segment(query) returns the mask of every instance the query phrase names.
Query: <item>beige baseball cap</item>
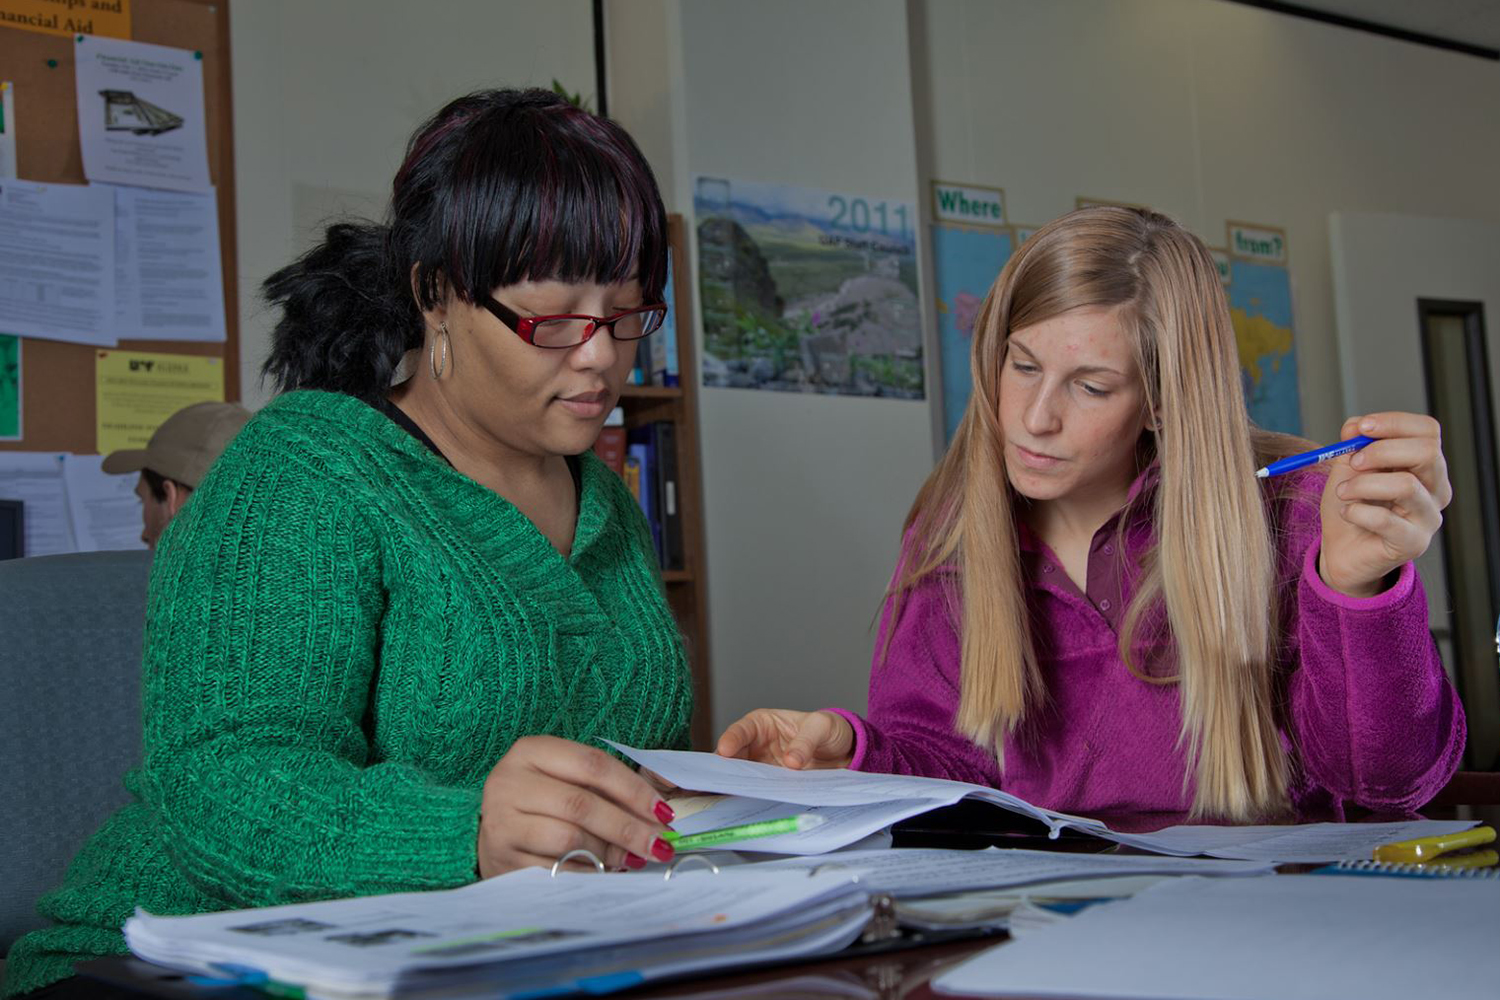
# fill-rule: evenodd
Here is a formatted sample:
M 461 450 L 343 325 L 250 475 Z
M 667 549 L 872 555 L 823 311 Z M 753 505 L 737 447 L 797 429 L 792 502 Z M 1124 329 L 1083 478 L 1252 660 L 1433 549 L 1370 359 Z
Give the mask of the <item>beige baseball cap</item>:
M 247 409 L 235 403 L 203 402 L 184 407 L 164 421 L 149 440 L 146 448 L 111 452 L 102 462 L 102 471 L 113 474 L 133 473 L 146 469 L 196 489 L 209 468 L 252 415 Z

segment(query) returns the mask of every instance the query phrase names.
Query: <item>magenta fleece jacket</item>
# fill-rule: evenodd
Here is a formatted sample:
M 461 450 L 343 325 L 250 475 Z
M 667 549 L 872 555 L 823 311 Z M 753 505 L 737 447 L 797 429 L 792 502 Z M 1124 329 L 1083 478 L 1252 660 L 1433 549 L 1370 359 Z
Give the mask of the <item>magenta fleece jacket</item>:
M 1006 744 L 1003 775 L 992 754 L 955 732 L 960 656 L 956 575 L 939 571 L 908 593 L 895 622 L 889 598 L 882 614 L 870 684 L 868 718 L 837 709 L 855 727 L 854 769 L 949 778 L 997 787 L 1043 807 L 1079 814 L 1187 812 L 1195 790 L 1181 736 L 1178 686 L 1146 682 L 1131 674 L 1118 653 L 1117 629 L 1152 534 L 1149 513 L 1139 514 L 1118 533 L 1118 517 L 1099 530 L 1091 551 L 1086 593 L 1071 582 L 1045 546 L 1023 531 L 1023 572 L 1047 694 L 1045 702 Z M 1428 801 L 1457 770 L 1465 741 L 1465 718 L 1430 634 L 1424 591 L 1413 564 L 1403 566 L 1383 594 L 1364 600 L 1333 592 L 1318 575 L 1322 475 L 1293 476 L 1268 498 L 1279 548 L 1282 639 L 1280 690 L 1283 740 L 1292 761 L 1291 800 L 1300 815 L 1335 819 L 1347 803 L 1383 811 L 1410 811 Z M 1147 644 L 1145 661 L 1172 673 L 1170 648 L 1152 651 Z M 1155 488 L 1155 470 L 1147 470 L 1131 492 Z M 1113 551 L 1123 536 L 1123 558 Z M 880 658 L 890 631 L 889 655 Z

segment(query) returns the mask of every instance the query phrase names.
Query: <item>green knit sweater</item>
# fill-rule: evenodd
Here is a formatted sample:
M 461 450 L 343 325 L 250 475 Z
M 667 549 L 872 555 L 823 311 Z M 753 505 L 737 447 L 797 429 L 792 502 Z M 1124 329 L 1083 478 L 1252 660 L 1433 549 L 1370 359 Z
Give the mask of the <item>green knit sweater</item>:
M 685 747 L 691 704 L 690 682 L 678 631 L 662 591 L 645 520 L 623 483 L 592 455 L 583 456 L 580 507 L 572 554 L 563 558 L 527 518 L 502 498 L 451 468 L 386 416 L 350 396 L 294 391 L 266 406 L 233 442 L 162 538 L 151 577 L 143 670 L 144 764 L 125 778 L 135 800 L 110 818 L 77 855 L 62 887 L 42 899 L 38 910 L 56 924 L 18 940 L 6 960 L 5 994 L 25 992 L 71 974 L 73 961 L 125 951 L 120 926 L 137 906 L 158 914 L 180 914 L 362 894 L 454 887 L 475 880 L 478 819 L 483 779 L 516 738 L 545 733 L 596 745 L 604 737 L 643 747 Z

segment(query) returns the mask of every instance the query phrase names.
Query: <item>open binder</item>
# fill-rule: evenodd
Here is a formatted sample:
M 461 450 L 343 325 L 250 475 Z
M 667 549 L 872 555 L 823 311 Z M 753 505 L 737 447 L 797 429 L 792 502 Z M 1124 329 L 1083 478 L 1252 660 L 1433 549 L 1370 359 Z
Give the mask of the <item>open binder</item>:
M 915 900 L 980 890 L 1095 880 L 1095 895 L 1118 895 L 1109 882 L 1149 875 L 1252 876 L 1270 871 L 1270 865 L 1239 861 L 1001 850 L 879 849 L 720 867 L 704 855 L 685 854 L 663 869 L 604 875 L 604 865 L 588 851 L 571 851 L 548 870 L 530 868 L 456 890 L 388 895 L 184 917 L 135 916 L 124 926 L 127 943 L 139 958 L 210 978 L 300 989 L 309 997 L 529 996 L 573 992 L 605 993 L 665 977 L 816 957 L 847 949 L 883 950 L 993 931 L 996 919 L 911 921 L 901 907 Z M 567 870 L 579 860 L 592 872 Z
M 470 995 L 517 997 L 573 992 L 606 993 L 665 977 L 833 953 L 856 941 L 871 922 L 872 898 L 856 877 L 837 872 L 707 870 L 700 858 L 660 873 L 599 875 L 559 870 L 525 869 L 453 890 L 396 894 L 178 917 L 161 917 L 139 912 L 124 924 L 125 941 L 136 956 L 217 982 L 235 982 L 333 1000 Z

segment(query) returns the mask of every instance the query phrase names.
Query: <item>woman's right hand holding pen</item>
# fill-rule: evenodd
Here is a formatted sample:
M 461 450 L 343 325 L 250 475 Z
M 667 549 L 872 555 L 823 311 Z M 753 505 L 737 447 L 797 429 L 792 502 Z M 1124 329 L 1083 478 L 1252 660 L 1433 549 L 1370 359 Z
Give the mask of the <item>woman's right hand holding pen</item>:
M 855 734 L 849 722 L 838 714 L 827 711 L 806 712 L 777 709 L 757 709 L 744 716 L 726 729 L 719 739 L 715 750 L 719 755 L 781 765 L 793 769 L 848 767 L 851 762 L 855 747 Z
M 556 859 L 574 849 L 589 849 L 608 869 L 645 867 L 646 859 L 671 860 L 675 850 L 661 837 L 674 815 L 648 780 L 604 751 L 551 736 L 530 736 L 517 740 L 491 771 L 484 784 L 478 840 L 478 870 L 482 879 L 527 866 L 551 866 Z
M 1319 572 L 1327 586 L 1353 597 L 1372 597 L 1384 588 L 1383 578 L 1424 553 L 1443 521 L 1442 510 L 1450 503 L 1453 493 L 1442 448 L 1439 422 L 1424 414 L 1385 412 L 1348 418 L 1340 435 L 1346 440 L 1360 434 L 1377 439 L 1362 450 L 1333 462 L 1321 502 L 1322 527 Z

